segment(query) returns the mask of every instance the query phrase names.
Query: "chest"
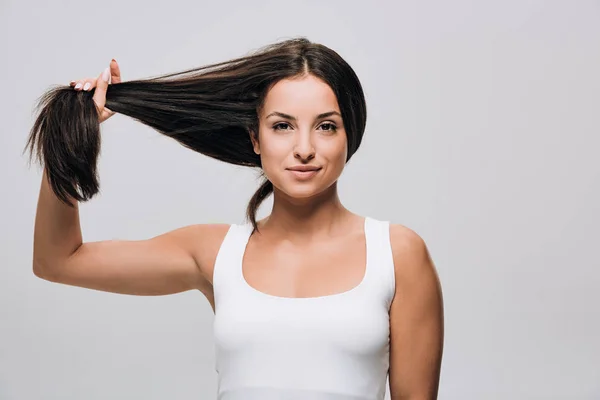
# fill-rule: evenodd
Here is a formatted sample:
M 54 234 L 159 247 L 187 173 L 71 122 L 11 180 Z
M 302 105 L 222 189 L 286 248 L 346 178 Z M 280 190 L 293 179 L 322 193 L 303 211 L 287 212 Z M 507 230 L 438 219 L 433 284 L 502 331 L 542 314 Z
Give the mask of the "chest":
M 256 290 L 273 296 L 298 298 L 327 296 L 342 293 L 350 290 L 359 285 L 365 276 L 367 255 L 366 241 L 364 234 L 356 233 L 338 239 L 302 245 L 295 245 L 290 243 L 256 239 L 248 242 L 242 261 L 242 275 L 247 284 Z

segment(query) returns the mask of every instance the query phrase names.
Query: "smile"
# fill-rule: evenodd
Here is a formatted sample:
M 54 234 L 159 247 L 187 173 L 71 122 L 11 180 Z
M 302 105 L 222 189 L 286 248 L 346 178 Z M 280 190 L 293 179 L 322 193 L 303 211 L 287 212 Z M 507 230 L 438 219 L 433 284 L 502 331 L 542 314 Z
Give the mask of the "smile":
M 287 171 L 289 172 L 295 177 L 299 180 L 307 180 L 315 176 L 321 169 L 322 168 L 317 168 L 319 169 L 300 170 L 296 170 L 288 169 Z

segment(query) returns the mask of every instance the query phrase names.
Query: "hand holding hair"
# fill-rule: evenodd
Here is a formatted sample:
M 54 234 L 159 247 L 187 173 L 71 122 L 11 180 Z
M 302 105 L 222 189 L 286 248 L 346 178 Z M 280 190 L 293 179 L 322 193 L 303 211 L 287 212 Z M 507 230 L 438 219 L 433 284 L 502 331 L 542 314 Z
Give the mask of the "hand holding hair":
M 112 59 L 109 67 L 108 67 L 96 78 L 83 78 L 85 79 L 70 82 L 70 86 L 76 90 L 91 91 L 95 88 L 93 98 L 99 113 L 99 122 L 102 123 L 116 113 L 105 107 L 106 101 L 106 94 L 109 83 L 120 83 L 121 81 L 120 69 L 116 60 Z
M 106 107 L 106 97 L 109 83 L 121 83 L 120 69 L 114 58 L 108 67 L 96 78 L 87 78 L 77 81 L 71 81 L 69 89 L 62 86 L 55 87 L 44 93 L 38 101 L 37 108 L 41 110 L 30 133 L 26 147 L 30 152 L 31 158 L 35 155 L 39 163 L 43 165 L 49 182 L 56 196 L 65 204 L 73 206 L 72 201 L 87 201 L 100 190 L 96 170 L 97 159 L 100 151 L 100 131 L 99 124 L 114 115 L 114 111 Z

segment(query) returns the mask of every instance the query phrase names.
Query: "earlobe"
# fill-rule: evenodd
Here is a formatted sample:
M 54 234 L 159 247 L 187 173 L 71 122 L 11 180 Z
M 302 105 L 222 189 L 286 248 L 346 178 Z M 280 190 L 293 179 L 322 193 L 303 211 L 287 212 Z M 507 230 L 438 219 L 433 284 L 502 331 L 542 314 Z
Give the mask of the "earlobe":
M 258 140 L 256 134 L 252 131 L 250 131 L 250 136 L 253 147 L 255 154 L 260 155 L 260 148 Z

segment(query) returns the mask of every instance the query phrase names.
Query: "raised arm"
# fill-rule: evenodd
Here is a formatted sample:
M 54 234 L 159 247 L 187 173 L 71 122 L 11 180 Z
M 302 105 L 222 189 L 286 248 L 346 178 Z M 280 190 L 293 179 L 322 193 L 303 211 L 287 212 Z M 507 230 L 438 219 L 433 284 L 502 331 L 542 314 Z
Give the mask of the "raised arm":
M 109 292 L 137 295 L 163 295 L 197 289 L 208 295 L 212 289 L 212 267 L 219 245 L 227 230 L 228 225 L 191 225 L 145 240 L 130 241 L 124 240 L 112 240 L 83 243 L 77 202 L 72 201 L 75 207 L 70 207 L 59 200 L 52 191 L 44 173 L 40 191 L 35 222 L 33 257 L 33 270 L 36 276 L 54 282 Z

